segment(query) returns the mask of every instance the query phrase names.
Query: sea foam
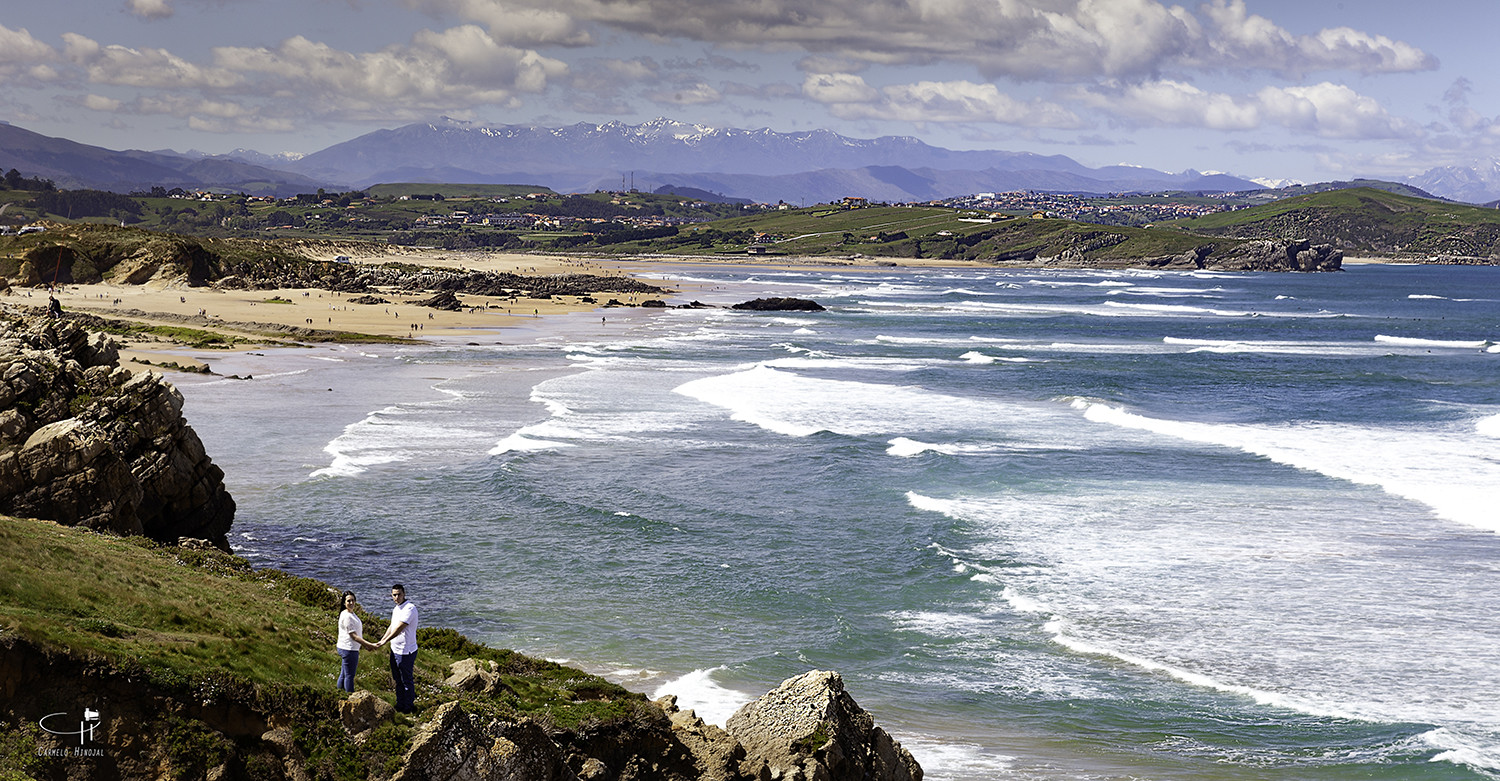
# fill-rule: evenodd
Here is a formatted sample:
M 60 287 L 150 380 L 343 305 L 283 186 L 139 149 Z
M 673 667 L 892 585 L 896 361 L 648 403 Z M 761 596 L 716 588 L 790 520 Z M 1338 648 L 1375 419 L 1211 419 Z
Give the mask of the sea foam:
M 678 697 L 678 706 L 684 710 L 691 709 L 706 722 L 721 726 L 741 707 L 754 699 L 750 695 L 723 687 L 713 680 L 713 674 L 727 670 L 722 666 L 709 669 L 699 669 L 665 682 L 652 693 L 652 699 L 658 699 L 669 694 Z
M 1434 430 L 1430 427 L 1385 429 L 1337 424 L 1320 424 L 1277 426 L 1203 423 L 1150 418 L 1105 404 L 1075 398 L 1071 404 L 1093 422 L 1155 433 L 1195 442 L 1235 448 L 1294 467 L 1359 484 L 1375 486 L 1391 494 L 1427 505 L 1441 518 L 1478 528 L 1500 532 L 1500 519 L 1493 511 L 1493 497 L 1500 496 L 1500 465 L 1489 448 L 1458 429 Z
M 1400 346 L 1428 348 L 1457 349 L 1481 349 L 1491 346 L 1492 342 L 1488 340 L 1441 340 L 1392 336 L 1380 334 L 1374 337 L 1375 342 Z

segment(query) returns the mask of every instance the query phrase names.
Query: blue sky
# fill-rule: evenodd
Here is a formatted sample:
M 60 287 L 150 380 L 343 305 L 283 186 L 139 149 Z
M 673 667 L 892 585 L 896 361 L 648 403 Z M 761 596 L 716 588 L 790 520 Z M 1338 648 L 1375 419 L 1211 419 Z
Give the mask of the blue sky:
M 939 146 L 1065 154 L 1091 166 L 1124 163 L 1169 170 L 1220 170 L 1251 177 L 1313 181 L 1366 176 L 1398 178 L 1443 165 L 1468 164 L 1500 155 L 1500 94 L 1491 57 L 1500 6 L 1491 2 L 1223 0 L 1174 4 L 1148 0 L 353 0 L 51 0 L 6 6 L 0 13 L 0 118 L 33 131 L 113 148 L 309 153 L 371 130 L 447 116 L 488 124 L 634 123 L 661 116 L 692 123 L 790 131 L 825 127 L 850 136 L 912 135 Z

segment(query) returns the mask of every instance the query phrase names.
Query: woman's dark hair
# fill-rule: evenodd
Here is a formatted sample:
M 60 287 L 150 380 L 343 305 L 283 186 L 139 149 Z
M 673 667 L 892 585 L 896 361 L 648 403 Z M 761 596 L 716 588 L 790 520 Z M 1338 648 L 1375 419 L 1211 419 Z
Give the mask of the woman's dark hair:
M 355 596 L 353 592 L 345 590 L 341 595 L 339 601 L 339 609 L 342 611 L 345 607 L 345 603 L 348 598 Z

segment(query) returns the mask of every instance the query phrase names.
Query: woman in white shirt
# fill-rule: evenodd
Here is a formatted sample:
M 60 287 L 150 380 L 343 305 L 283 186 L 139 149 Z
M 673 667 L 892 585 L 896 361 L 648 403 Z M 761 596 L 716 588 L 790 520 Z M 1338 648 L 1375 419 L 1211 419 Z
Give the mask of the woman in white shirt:
M 360 647 L 372 649 L 379 647 L 365 640 L 362 636 L 362 620 L 353 612 L 356 607 L 356 598 L 352 591 L 344 591 L 342 597 L 343 610 L 339 616 L 336 648 L 341 658 L 341 667 L 336 686 L 347 692 L 353 692 Z

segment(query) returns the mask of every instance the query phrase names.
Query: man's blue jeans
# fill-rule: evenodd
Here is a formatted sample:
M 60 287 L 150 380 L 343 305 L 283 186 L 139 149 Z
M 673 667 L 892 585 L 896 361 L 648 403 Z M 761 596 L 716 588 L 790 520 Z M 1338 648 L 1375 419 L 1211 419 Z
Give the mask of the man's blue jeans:
M 395 685 L 396 703 L 395 709 L 399 712 L 406 713 L 415 713 L 415 689 L 414 666 L 417 650 L 413 651 L 407 654 L 390 653 L 390 664 L 391 674 Z
M 359 657 L 359 650 L 337 649 L 341 659 L 341 668 L 337 683 L 337 687 L 347 692 L 353 692 Z

